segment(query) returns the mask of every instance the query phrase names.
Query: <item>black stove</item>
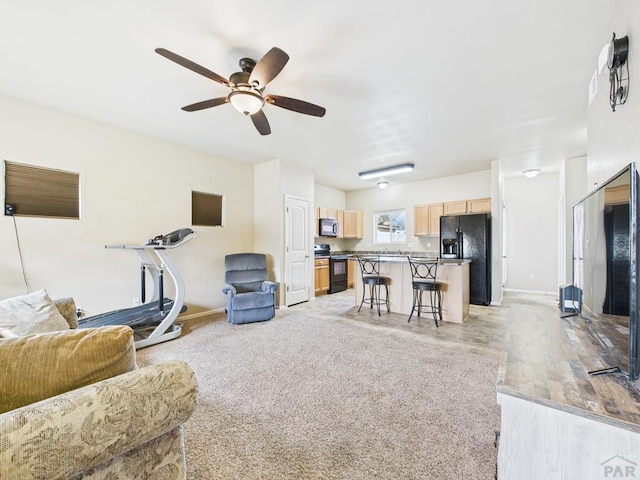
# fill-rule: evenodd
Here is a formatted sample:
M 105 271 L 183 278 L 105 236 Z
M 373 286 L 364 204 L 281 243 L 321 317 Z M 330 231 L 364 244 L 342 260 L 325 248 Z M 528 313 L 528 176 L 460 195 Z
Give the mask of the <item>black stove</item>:
M 348 255 L 344 253 L 333 254 L 331 253 L 329 244 L 314 244 L 314 258 L 329 258 L 330 283 L 328 293 L 335 293 L 346 290 L 348 285 L 348 277 L 347 273 L 348 263 Z
M 328 258 L 330 255 L 330 245 L 328 244 L 314 244 L 314 257 L 317 258 Z

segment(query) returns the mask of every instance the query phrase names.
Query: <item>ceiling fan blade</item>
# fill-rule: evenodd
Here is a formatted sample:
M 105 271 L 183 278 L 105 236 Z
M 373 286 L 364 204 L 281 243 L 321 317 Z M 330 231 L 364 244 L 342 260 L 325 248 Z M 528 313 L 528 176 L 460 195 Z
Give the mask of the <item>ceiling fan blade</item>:
M 249 79 L 250 83 L 257 82 L 258 84 L 258 88 L 262 88 L 277 76 L 281 71 L 289 60 L 289 56 L 282 50 L 276 47 L 273 47 L 260 59 L 252 71 Z
M 259 111 L 252 115 L 251 116 L 254 125 L 261 135 L 269 135 L 271 132 L 270 126 L 266 116 L 262 110 Z
M 189 105 L 182 107 L 182 110 L 190 112 L 201 110 L 221 105 L 229 102 L 228 98 L 229 97 L 225 96 L 199 102 Z
M 323 117 L 326 112 L 326 108 L 296 99 L 277 95 L 269 94 L 264 97 L 266 102 L 279 107 L 300 113 L 319 117 Z
M 230 82 L 223 77 L 179 55 L 162 48 L 156 48 L 155 52 L 176 63 L 197 73 L 217 82 L 230 87 Z

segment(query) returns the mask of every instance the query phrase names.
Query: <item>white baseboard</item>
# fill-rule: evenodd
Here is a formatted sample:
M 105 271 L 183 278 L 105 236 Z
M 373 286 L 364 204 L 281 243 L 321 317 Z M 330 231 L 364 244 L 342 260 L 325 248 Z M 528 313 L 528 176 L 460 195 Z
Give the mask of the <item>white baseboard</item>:
M 552 292 L 544 291 L 532 290 L 518 289 L 504 288 L 503 290 L 504 292 L 521 293 L 531 294 L 546 295 L 558 295 L 558 291 Z

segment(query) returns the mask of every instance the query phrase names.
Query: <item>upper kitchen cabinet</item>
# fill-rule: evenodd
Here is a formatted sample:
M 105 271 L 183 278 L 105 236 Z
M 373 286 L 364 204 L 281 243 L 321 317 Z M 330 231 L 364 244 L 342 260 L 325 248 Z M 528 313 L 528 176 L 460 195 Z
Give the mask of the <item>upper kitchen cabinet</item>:
M 465 200 L 460 201 L 448 202 L 444 203 L 444 215 L 456 215 L 468 213 L 467 210 L 467 201 Z
M 344 220 L 341 225 L 345 226 L 341 230 L 344 238 L 362 238 L 363 234 L 363 216 L 362 211 L 351 211 L 345 210 L 343 213 Z
M 464 200 L 444 203 L 444 215 L 476 214 L 477 213 L 491 213 L 491 198 L 479 198 L 481 199 Z
M 338 224 L 338 233 L 337 238 L 363 238 L 363 215 L 362 211 L 341 210 L 323 207 L 316 207 L 316 228 L 315 235 L 318 236 L 318 219 L 323 218 L 327 218 L 337 220 Z
M 468 213 L 472 214 L 479 213 L 491 213 L 491 198 L 480 198 L 482 199 L 467 200 L 467 207 Z
M 337 220 L 339 220 L 338 214 L 339 210 L 330 208 L 322 207 L 317 207 L 318 217 L 319 218 L 327 218 Z
M 444 204 L 438 203 L 439 204 L 417 205 L 414 206 L 414 236 L 435 235 L 439 235 L 440 227 L 440 218 L 444 213 Z

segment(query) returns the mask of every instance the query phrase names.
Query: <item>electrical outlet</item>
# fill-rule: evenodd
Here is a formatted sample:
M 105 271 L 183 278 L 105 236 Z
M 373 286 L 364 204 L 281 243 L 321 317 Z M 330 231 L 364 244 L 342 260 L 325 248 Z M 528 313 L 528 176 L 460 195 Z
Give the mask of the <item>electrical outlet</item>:
M 532 281 L 535 277 L 534 273 L 530 273 L 529 276 L 529 277 Z

